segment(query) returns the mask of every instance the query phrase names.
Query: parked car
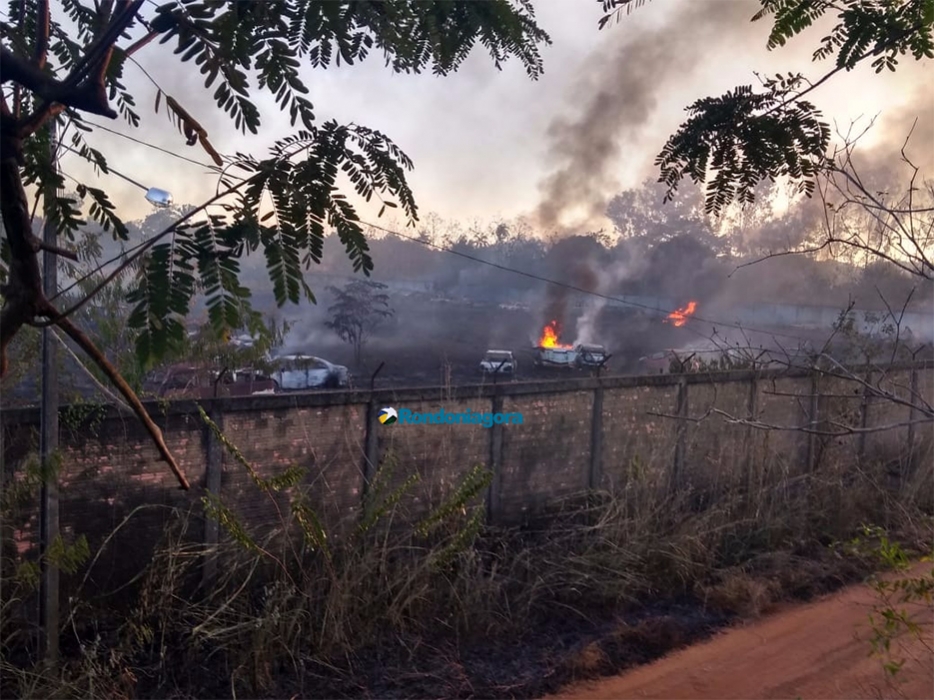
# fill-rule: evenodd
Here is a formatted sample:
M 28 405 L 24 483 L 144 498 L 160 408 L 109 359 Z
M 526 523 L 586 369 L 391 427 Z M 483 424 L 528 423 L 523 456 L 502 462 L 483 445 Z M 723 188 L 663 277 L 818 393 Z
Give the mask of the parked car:
M 485 374 L 492 373 L 508 374 L 513 375 L 517 369 L 517 363 L 513 355 L 512 351 L 504 350 L 487 350 L 483 358 L 480 363 L 480 371 Z
M 257 370 L 248 369 L 222 371 L 206 365 L 192 364 L 175 364 L 150 373 L 143 384 L 143 392 L 162 398 L 202 398 L 243 396 L 278 393 L 279 386 L 275 379 Z
M 579 344 L 575 350 L 576 354 L 575 361 L 579 368 L 594 368 L 602 366 L 610 357 L 604 346 L 592 344 Z
M 272 375 L 283 391 L 291 391 L 324 388 L 339 388 L 349 386 L 349 371 L 347 367 L 335 364 L 315 356 L 300 354 L 293 354 L 274 358 L 272 362 L 274 368 Z

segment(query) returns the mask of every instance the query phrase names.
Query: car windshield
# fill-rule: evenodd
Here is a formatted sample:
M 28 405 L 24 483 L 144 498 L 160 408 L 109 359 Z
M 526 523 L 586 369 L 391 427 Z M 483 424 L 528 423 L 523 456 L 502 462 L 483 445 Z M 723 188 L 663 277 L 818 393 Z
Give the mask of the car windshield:
M 511 360 L 511 354 L 506 352 L 487 352 L 485 360 L 493 362 L 500 362 L 507 361 Z

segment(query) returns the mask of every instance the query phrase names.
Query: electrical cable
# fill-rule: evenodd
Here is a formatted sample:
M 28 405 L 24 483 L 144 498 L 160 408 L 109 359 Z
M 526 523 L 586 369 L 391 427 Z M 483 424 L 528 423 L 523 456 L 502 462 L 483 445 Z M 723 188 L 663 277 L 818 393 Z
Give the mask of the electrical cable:
M 483 264 L 508 272 L 573 291 L 582 294 L 592 296 L 623 305 L 637 308 L 668 317 L 677 310 L 665 310 L 617 297 L 596 292 L 531 273 L 489 261 L 411 236 L 365 221 L 360 221 L 364 225 L 437 250 L 450 253 L 469 260 Z M 713 320 L 694 314 L 685 317 L 689 320 L 700 321 L 716 326 L 726 327 L 751 332 L 756 332 L 778 337 L 785 337 L 798 340 L 809 340 L 801 336 L 773 331 L 764 330 L 732 323 Z
M 363 225 L 422 245 L 507 272 L 518 275 L 585 295 L 591 296 L 622 305 L 640 309 L 661 316 L 668 317 L 677 310 L 666 310 L 617 297 L 600 293 L 489 261 L 437 244 L 365 221 L 360 221 Z M 766 330 L 734 323 L 707 318 L 696 314 L 687 317 L 688 321 L 698 321 L 721 327 L 808 342 L 810 339 L 797 335 L 771 330 Z M 144 146 L 160 151 L 184 161 L 217 171 L 217 167 L 191 159 L 155 145 L 91 122 L 86 122 L 92 127 L 99 128 Z M 135 246 L 127 249 L 119 255 L 103 263 L 86 275 L 59 293 L 64 294 L 82 281 L 104 268 L 147 244 L 145 240 Z M 110 168 L 107 169 L 124 178 L 129 179 Z
M 213 171 L 219 171 L 218 167 L 213 164 L 209 164 L 184 156 L 162 147 L 146 142 L 134 137 L 120 132 L 95 122 L 85 121 L 88 125 L 101 130 L 123 138 L 138 144 L 158 151 L 194 165 L 197 165 Z

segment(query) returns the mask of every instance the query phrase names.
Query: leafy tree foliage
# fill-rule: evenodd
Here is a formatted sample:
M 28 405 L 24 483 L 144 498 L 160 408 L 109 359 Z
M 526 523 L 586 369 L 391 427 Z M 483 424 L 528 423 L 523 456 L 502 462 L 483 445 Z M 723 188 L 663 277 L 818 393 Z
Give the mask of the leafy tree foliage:
M 836 13 L 836 23 L 812 55 L 815 62 L 832 59 L 835 66 L 819 79 L 810 81 L 801 72 L 767 78 L 757 90 L 751 85 L 739 86 L 721 96 L 703 98 L 687 107 L 688 118 L 672 136 L 656 159 L 668 202 L 684 177 L 705 185 L 705 210 L 718 216 L 731 202 L 748 203 L 754 201 L 757 183 L 786 176 L 809 196 L 815 191 L 814 176 L 827 166 L 831 130 L 819 111 L 806 97 L 833 76 L 869 60 L 875 72 L 896 71 L 900 57 L 909 55 L 916 61 L 934 58 L 934 0 L 760 0 L 761 9 L 751 18 L 754 22 L 770 16 L 773 23 L 767 48 L 779 48 L 829 13 Z M 606 27 L 610 20 L 645 4 L 647 0 L 599 0 L 605 13 L 598 26 Z
M 369 335 L 376 329 L 380 322 L 393 316 L 394 312 L 389 303 L 389 297 L 383 290 L 389 289 L 387 285 L 371 280 L 356 280 L 347 284 L 343 289 L 331 286 L 327 289 L 336 296 L 336 301 L 329 309 L 331 319 L 326 323 L 327 327 L 335 331 L 342 340 L 352 345 L 355 357 L 355 362 L 359 365 L 362 361 L 364 346 Z
M 263 121 L 254 99 L 260 94 L 272 95 L 298 132 L 277 142 L 264 159 L 245 154 L 222 158 L 182 96 L 158 88 L 152 97 L 155 111 L 165 110 L 189 146 L 199 146 L 213 159 L 220 175 L 219 195 L 146 240 L 135 243 L 119 267 L 140 266 L 130 293 L 130 327 L 139 331 L 136 348 L 140 362 L 152 363 L 184 344 L 184 320 L 197 293 L 204 293 L 214 330 L 241 327 L 251 316 L 249 291 L 240 281 L 240 258 L 262 249 L 279 305 L 314 298 L 302 273 L 320 260 L 325 231 L 335 230 L 356 270 L 368 274 L 373 266 L 357 210 L 337 184 L 341 172 L 350 179 L 352 193 L 370 202 L 375 196 L 386 207 L 400 207 L 411 224 L 417 220 L 417 207 L 405 177 L 413 163 L 386 135 L 357 124 L 318 123 L 300 69 L 354 63 L 380 51 L 392 72 L 431 72 L 442 77 L 458 69 L 476 44 L 482 44 L 498 68 L 511 56 L 520 60 L 533 80 L 543 72 L 538 46 L 551 40 L 537 25 L 529 0 L 419 0 L 281 0 L 277 2 L 224 2 L 220 0 L 181 0 L 160 5 L 139 0 L 61 1 L 62 16 L 52 12 L 50 0 L 9 0 L 0 28 L 0 69 L 3 91 L 0 115 L 0 200 L 4 232 L 2 255 L 3 310 L 0 319 L 0 378 L 6 373 L 8 345 L 24 325 L 56 325 L 89 354 L 135 409 L 184 487 L 188 485 L 131 387 L 73 319 L 75 313 L 119 274 L 110 273 L 81 299 L 64 309 L 44 293 L 38 251 L 50 247 L 34 235 L 25 187 L 33 185 L 44 195 L 45 209 L 67 247 L 83 224 L 83 211 L 116 239 L 128 241 L 130 231 L 105 191 L 80 182 L 75 197 L 62 196 L 64 177 L 53 169 L 49 124 L 56 119 L 74 150 L 103 173 L 109 172 L 107 157 L 84 140 L 93 129 L 85 115 L 121 118 L 135 128 L 144 126 L 139 106 L 145 96 L 127 90 L 124 74 L 139 52 L 154 53 L 160 44 L 172 49 L 181 70 L 199 70 L 216 104 L 242 133 L 258 133 Z M 53 253 L 75 257 L 66 247 L 53 246 Z

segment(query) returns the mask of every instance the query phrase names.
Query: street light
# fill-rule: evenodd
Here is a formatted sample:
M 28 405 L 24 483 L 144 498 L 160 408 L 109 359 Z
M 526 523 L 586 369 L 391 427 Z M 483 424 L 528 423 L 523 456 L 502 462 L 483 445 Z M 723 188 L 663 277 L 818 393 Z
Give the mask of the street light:
M 174 200 L 170 192 L 157 188 L 149 188 L 146 192 L 145 197 L 149 202 L 155 206 L 162 208 L 166 208 L 172 206 Z
M 174 202 L 172 194 L 165 190 L 153 187 L 148 188 L 144 185 L 124 174 L 119 172 L 108 166 L 108 172 L 118 176 L 145 191 L 145 196 L 146 200 L 156 207 L 165 208 L 171 207 Z M 79 154 L 81 153 L 72 148 L 63 144 L 59 143 L 59 147 Z
M 59 536 L 59 500 L 57 475 L 51 471 L 53 454 L 58 449 L 59 409 L 57 347 L 53 340 L 51 326 L 42 328 L 41 352 L 40 449 L 40 457 L 43 473 L 40 501 L 40 589 L 39 611 L 42 649 L 46 661 L 55 664 L 58 658 L 59 608 L 59 576 L 57 567 L 48 561 L 47 552 Z M 57 232 L 49 214 L 49 201 L 54 192 L 47 190 L 45 200 L 46 211 L 43 239 L 47 246 L 43 253 L 43 284 L 46 297 L 53 298 L 58 292 L 57 261 L 53 251 L 56 243 Z M 109 171 L 144 190 L 146 199 L 155 206 L 163 208 L 172 206 L 173 200 L 171 193 L 158 188 L 148 188 L 121 173 L 108 168 Z M 77 152 L 59 141 L 57 125 L 54 119 L 50 124 L 50 164 L 54 172 L 59 172 L 58 147 Z

